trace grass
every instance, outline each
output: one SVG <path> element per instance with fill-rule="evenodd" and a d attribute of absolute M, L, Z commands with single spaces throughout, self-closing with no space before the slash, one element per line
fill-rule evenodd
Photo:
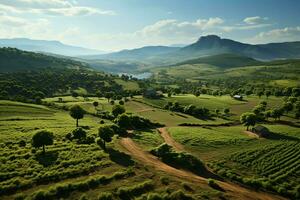
<path fill-rule="evenodd" d="M 139 144 L 140 144 L 140 146 L 146 150 L 150 150 L 158 146 L 164 142 L 157 130 L 150 130 L 146 131 L 134 131 L 132 139 Z"/>
<path fill-rule="evenodd" d="M 105 191 L 111 193 L 116 199 L 120 199 L 117 195 L 118 188 L 128 189 L 143 188 L 142 183 L 146 180 L 151 179 L 154 186 L 132 195 L 137 197 L 151 193 L 166 193 L 166 189 L 160 180 L 160 176 L 166 176 L 166 174 L 148 169 L 139 164 L 134 164 L 129 156 L 119 150 L 118 139 L 114 138 L 113 142 L 108 145 L 109 152 L 104 152 L 96 143 L 88 144 L 77 144 L 76 141 L 67 141 L 64 136 L 75 128 L 75 120 L 70 117 L 68 112 L 63 110 L 49 108 L 41 105 L 26 104 L 17 102 L 7 101 L 0 101 L 1 112 L 0 119 L 0 193 L 0 198 L 6 200 L 14 199 L 18 197 L 27 197 L 31 199 L 35 198 L 40 195 L 49 196 L 53 199 L 57 198 L 62 190 L 69 189 L 64 199 L 77 199 L 84 194 L 91 199 L 97 199 L 99 195 Z M 41 154 L 42 150 L 38 149 L 33 151 L 31 145 L 31 137 L 36 131 L 46 129 L 53 132 L 55 137 L 54 144 L 46 147 L 46 154 Z M 156 146 L 163 142 L 159 134 L 156 130 L 150 130 L 148 131 L 136 131 L 133 139 L 142 146 L 146 150 Z M 80 125 L 84 126 L 89 136 L 96 136 L 100 119 L 87 114 L 83 119 L 79 121 Z M 129 176 L 123 177 L 100 184 L 111 176 L 116 172 L 121 172 L 133 167 L 134 174 Z M 182 189 L 180 184 L 182 181 L 176 178 L 169 177 L 170 181 L 168 187 L 168 191 L 173 192 Z M 202 188 L 205 188 L 205 195 L 217 196 L 207 186 L 203 185 L 195 186 L 198 196 L 203 194 Z M 67 104 L 83 103 L 76 98 L 70 97 L 63 97 Z M 26 147 L 20 147 L 18 143 L 23 139 L 26 143 Z M 57 98 L 47 100 L 58 104 Z M 134 110 L 134 105 L 127 105 Z"/>
<path fill-rule="evenodd" d="M 135 91 L 140 89 L 140 88 L 137 82 L 133 81 L 125 81 L 121 79 L 117 79 L 115 80 L 120 86 L 121 84 L 124 90 L 130 90 Z"/>
<path fill-rule="evenodd" d="M 265 98 L 263 97 L 259 98 L 255 96 L 251 96 L 245 97 L 244 101 L 235 100 L 228 95 L 219 96 L 205 95 L 200 95 L 198 98 L 193 95 L 189 94 L 183 95 L 174 95 L 171 97 L 166 97 L 159 99 L 149 99 L 145 98 L 141 99 L 143 102 L 157 106 L 162 107 L 168 102 L 177 102 L 182 105 L 188 105 L 192 104 L 198 107 L 204 107 L 210 109 L 212 113 L 216 109 L 220 109 L 221 113 L 224 108 L 229 108 L 231 113 L 233 116 L 229 119 L 239 119 L 239 116 L 243 113 L 251 110 L 254 106 L 258 105 L 260 101 L 267 101 L 269 108 L 275 107 L 281 105 L 283 101 L 282 98 L 273 97 Z"/>

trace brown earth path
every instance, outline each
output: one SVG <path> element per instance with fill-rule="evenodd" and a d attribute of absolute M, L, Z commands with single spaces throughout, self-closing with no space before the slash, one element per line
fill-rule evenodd
<path fill-rule="evenodd" d="M 249 137 L 258 138 L 260 137 L 256 134 L 250 131 L 245 131 L 243 132 L 249 136 Z"/>
<path fill-rule="evenodd" d="M 190 172 L 172 167 L 164 163 L 156 157 L 148 152 L 147 152 L 142 149 L 130 138 L 121 138 L 120 143 L 125 150 L 133 157 L 145 165 L 151 166 L 155 168 L 156 170 L 165 172 L 176 177 L 180 178 L 199 184 L 207 185 L 207 179 L 203 177 L 194 174 Z M 275 195 L 263 192 L 256 191 L 248 189 L 236 184 L 221 181 L 217 181 L 220 187 L 225 190 L 226 194 L 230 195 L 230 199 L 257 200 L 282 200 L 286 198 Z M 177 148 L 183 149 L 183 147 L 172 139 L 166 129 L 162 129 L 164 133 L 163 133 L 168 139 L 171 144 L 177 143 Z"/>
<path fill-rule="evenodd" d="M 156 129 L 160 132 L 161 137 L 164 139 L 165 143 L 166 143 L 171 146 L 177 151 L 183 151 L 184 149 L 184 147 L 179 143 L 174 140 L 171 136 L 167 130 L 167 128 L 165 127 L 161 128 Z"/>

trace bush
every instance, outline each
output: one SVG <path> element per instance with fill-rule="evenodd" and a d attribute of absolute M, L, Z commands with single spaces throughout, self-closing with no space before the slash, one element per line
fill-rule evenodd
<path fill-rule="evenodd" d="M 98 197 L 98 200 L 113 200 L 113 195 L 112 194 L 108 192 L 103 192 L 105 193 L 101 193 Z"/>
<path fill-rule="evenodd" d="M 85 131 L 81 128 L 76 128 L 76 129 L 72 131 L 72 138 L 75 139 L 82 140 L 80 139 L 86 138 L 86 131 Z"/>
<path fill-rule="evenodd" d="M 169 200 L 193 200 L 195 199 L 191 196 L 186 194 L 180 190 L 176 191 L 170 194 L 166 199 Z"/>
<path fill-rule="evenodd" d="M 19 141 L 18 145 L 20 146 L 18 147 L 25 147 L 26 146 L 26 142 L 24 140 L 20 140 L 22 141 Z"/>
<path fill-rule="evenodd" d="M 164 176 L 160 178 L 160 182 L 165 185 L 169 185 L 170 180 L 168 179 L 170 178 Z"/>
<path fill-rule="evenodd" d="M 132 199 L 132 197 L 138 196 L 152 189 L 153 189 L 154 185 L 153 185 L 152 181 L 145 181 L 145 182 L 129 187 L 122 187 L 117 190 L 117 195 L 123 200 L 128 200 Z"/>
<path fill-rule="evenodd" d="M 150 151 L 152 154 L 160 158 L 164 162 L 174 166 L 189 170 L 197 174 L 199 174 L 204 171 L 206 170 L 204 164 L 199 159 L 195 157 L 190 154 L 182 152 L 177 152 L 173 151 L 172 147 L 165 143 Z"/>

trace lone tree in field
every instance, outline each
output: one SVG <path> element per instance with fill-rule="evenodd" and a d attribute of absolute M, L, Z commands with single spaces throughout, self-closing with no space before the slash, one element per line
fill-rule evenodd
<path fill-rule="evenodd" d="M 243 113 L 240 117 L 240 121 L 243 125 L 247 127 L 247 131 L 249 130 L 249 126 L 255 126 L 256 122 L 256 118 L 257 118 L 255 114 L 254 113 L 246 112 L 247 113 Z"/>
<path fill-rule="evenodd" d="M 104 151 L 106 148 L 106 142 L 111 142 L 112 140 L 113 135 L 114 137 L 114 130 L 109 126 L 103 126 L 98 129 L 98 134 L 102 141 Z"/>
<path fill-rule="evenodd" d="M 76 119 L 76 127 L 78 127 L 78 120 L 83 118 L 85 113 L 85 112 L 79 105 L 75 105 L 71 107 L 70 112 L 70 116 L 75 119 Z"/>
<path fill-rule="evenodd" d="M 114 105 L 112 109 L 112 114 L 116 117 L 121 114 L 124 113 L 125 113 L 125 108 L 123 106 L 119 105 Z"/>
<path fill-rule="evenodd" d="M 53 133 L 45 130 L 41 131 L 40 131 L 33 135 L 32 140 L 32 146 L 37 148 L 42 147 L 43 147 L 43 153 L 45 153 L 45 145 L 52 145 L 53 143 Z"/>

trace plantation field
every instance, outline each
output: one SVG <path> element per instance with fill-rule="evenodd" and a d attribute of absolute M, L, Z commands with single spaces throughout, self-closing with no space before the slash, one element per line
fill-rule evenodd
<path fill-rule="evenodd" d="M 0 168 L 0 199 L 58 199 L 62 198 L 67 199 L 97 199 L 104 196 L 110 196 L 116 199 L 132 199 L 138 197 L 145 196 L 149 193 L 155 193 L 174 196 L 182 194 L 178 191 L 181 190 L 188 194 L 193 194 L 197 198 L 208 197 L 216 198 L 221 195 L 206 184 L 193 185 L 187 182 L 183 185 L 182 180 L 168 175 L 162 172 L 153 170 L 137 163 L 128 155 L 122 152 L 122 148 L 118 143 L 118 139 L 114 138 L 112 143 L 108 144 L 108 151 L 103 151 L 100 146 L 95 143 L 87 144 L 80 144 L 75 141 L 70 141 L 65 138 L 66 134 L 75 129 L 75 120 L 71 118 L 66 111 L 49 108 L 44 106 L 7 101 L 0 101 L 1 108 L 0 113 L 0 159 L 1 163 Z M 134 132 L 133 139 L 146 150 L 155 147 L 163 142 L 159 134 L 154 130 Z M 46 154 L 42 153 L 41 149 L 34 149 L 31 145 L 31 138 L 33 134 L 40 130 L 46 130 L 54 132 L 54 144 L 46 147 Z M 96 136 L 100 119 L 90 115 L 87 115 L 78 122 L 87 132 L 88 136 Z M 25 141 L 25 147 L 19 144 L 20 141 Z M 187 184 L 193 191 L 186 190 Z M 166 191 L 167 186 L 168 194 Z"/>
<path fill-rule="evenodd" d="M 169 102 L 177 102 L 182 105 L 188 105 L 192 104 L 198 107 L 204 107 L 210 109 L 213 113 L 215 109 L 220 109 L 221 113 L 224 108 L 229 108 L 232 115 L 233 119 L 238 119 L 241 114 L 245 112 L 249 111 L 254 107 L 259 104 L 260 101 L 265 101 L 268 103 L 268 107 L 271 108 L 276 107 L 282 104 L 283 100 L 280 98 L 274 97 L 264 98 L 260 98 L 252 96 L 245 97 L 244 101 L 236 100 L 227 95 L 222 96 L 202 95 L 198 96 L 200 97 L 196 97 L 190 94 L 184 95 L 174 95 L 171 97 L 166 97 L 159 99 L 151 99 L 143 98 L 142 101 L 157 106 L 162 107 Z"/>
<path fill-rule="evenodd" d="M 208 163 L 208 164 L 215 172 L 224 177 L 231 180 L 237 181 L 255 188 L 262 188 L 269 191 L 274 191 L 285 196 L 290 196 L 292 199 L 299 195 L 300 179 L 299 168 L 300 170 L 300 135 L 299 128 L 285 125 L 275 124 L 264 125 L 272 132 L 267 139 L 263 138 L 251 137 L 244 132 L 245 127 L 241 126 L 223 127 L 208 127 L 204 128 L 198 127 L 169 127 L 168 130 L 174 139 L 185 146 L 192 153 Z"/>

